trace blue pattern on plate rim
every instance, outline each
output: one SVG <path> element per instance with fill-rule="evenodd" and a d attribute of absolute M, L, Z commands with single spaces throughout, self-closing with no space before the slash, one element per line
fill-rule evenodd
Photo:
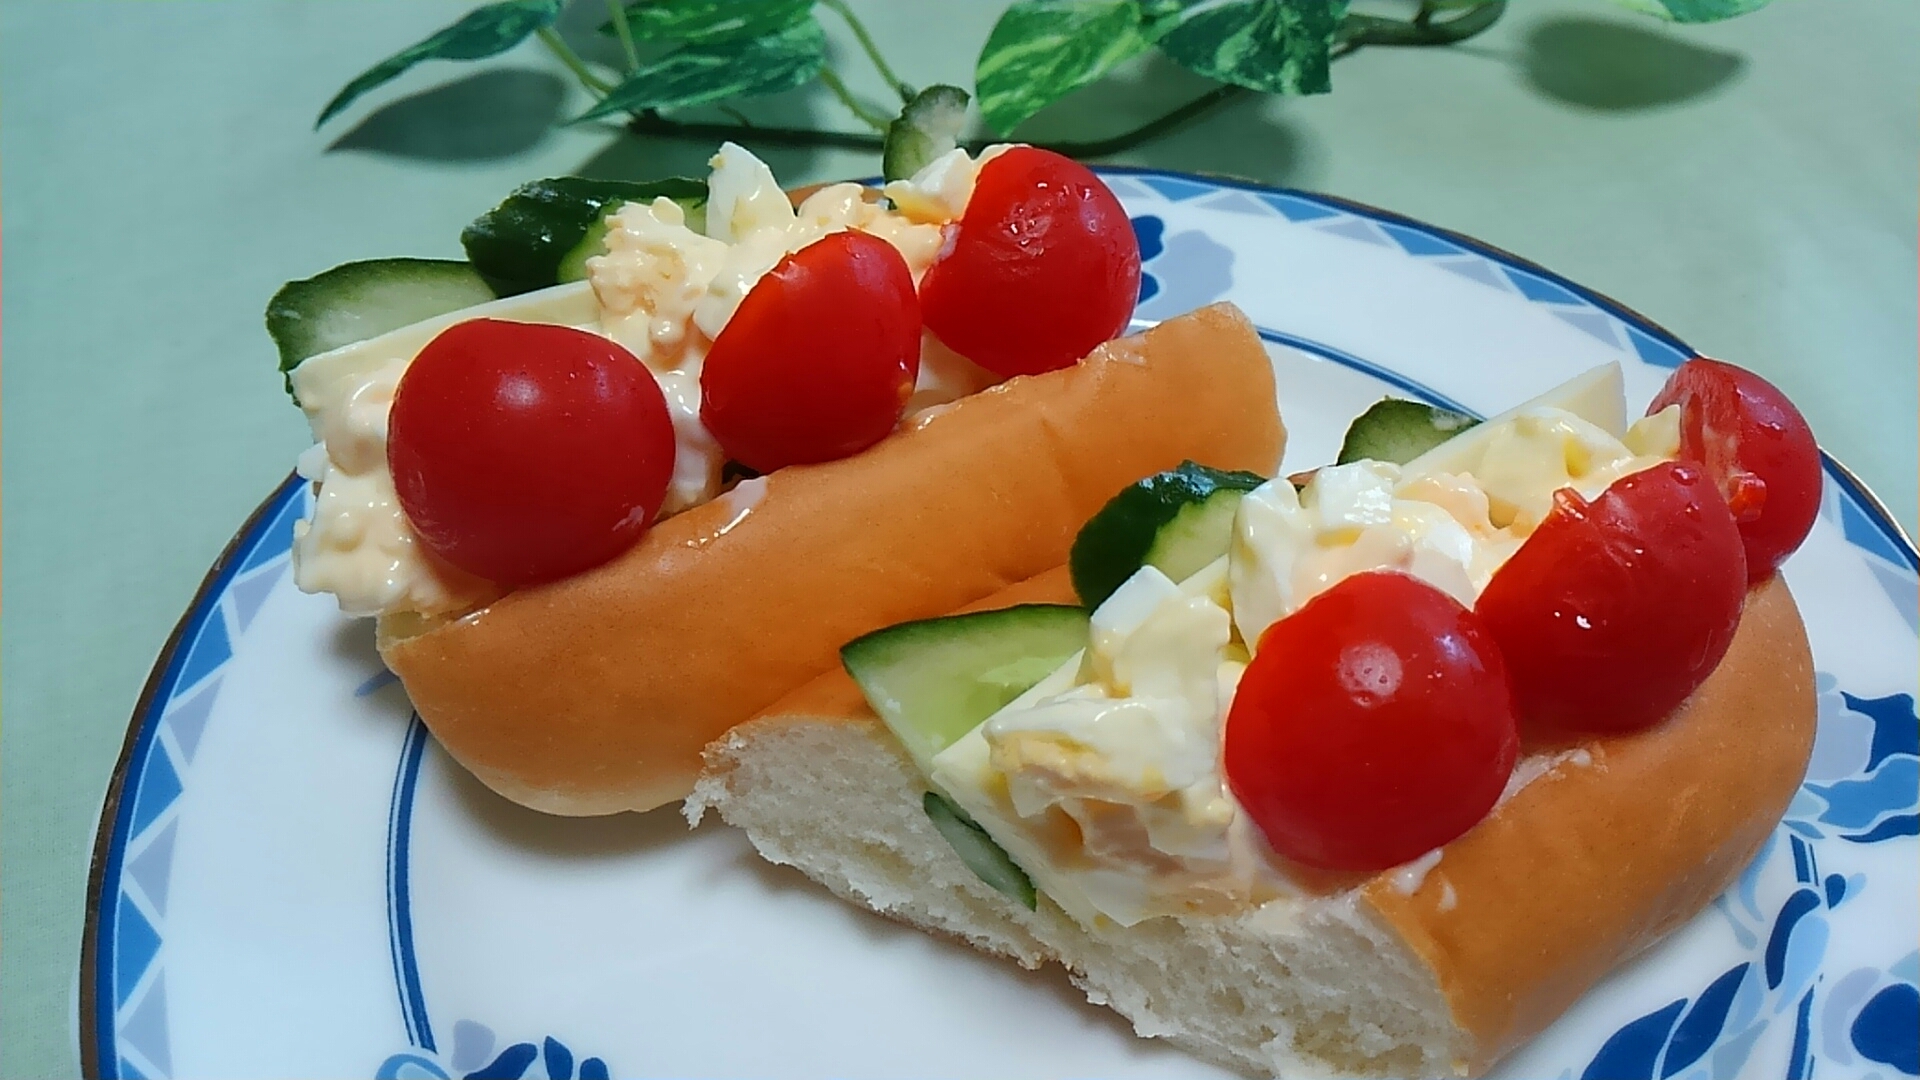
<path fill-rule="evenodd" d="M 609 1080 L 610 1072 L 606 1062 L 596 1056 L 577 1060 L 573 1051 L 553 1036 L 544 1037 L 540 1043 L 516 1042 L 494 1053 L 495 1035 L 491 1029 L 474 1021 L 462 1020 L 454 1024 L 454 1047 L 445 1058 L 430 1050 L 404 1052 L 391 1055 L 376 1069 L 373 1080 Z"/>
<path fill-rule="evenodd" d="M 410 716 L 390 801 L 386 867 L 386 905 L 389 934 L 389 949 L 395 972 L 395 984 L 401 1011 L 411 1045 L 429 1052 L 437 1050 L 419 976 L 413 944 L 409 857 L 414 803 L 421 761 L 428 739 L 427 729 L 416 713 Z M 370 679 L 366 685 L 372 685 L 378 679 Z"/>
<path fill-rule="evenodd" d="M 1908 864 L 1915 858 L 1920 760 L 1913 694 L 1856 695 L 1819 675 L 1820 728 L 1806 784 L 1757 858 L 1713 908 L 1747 957 L 1702 983 L 1697 991 L 1620 1022 L 1579 1070 L 1568 1069 L 1561 1078 L 1642 1077 L 1717 1080 L 1742 1075 L 1758 1044 L 1775 1033 L 1787 1050 L 1775 1071 L 1793 1080 L 1843 1071 L 1864 1078 L 1920 1075 L 1920 949 L 1843 972 L 1830 969 L 1831 941 L 1861 921 L 1832 917 L 1874 889 L 1858 856 L 1890 848 Z M 163 1078 L 173 1074 L 164 985 L 166 905 L 179 796 L 192 781 L 193 758 L 229 661 L 265 597 L 286 573 L 293 524 L 308 508 L 307 486 L 291 477 L 262 507 L 191 606 L 132 727 L 98 850 L 84 972 L 93 1008 L 81 1017 L 84 1040 L 99 1076 Z M 1478 243 L 1403 218 L 1320 196 L 1139 170 L 1102 169 L 1131 210 L 1176 203 L 1277 218 L 1349 240 L 1381 246 L 1542 306 L 1568 324 L 1655 367 L 1672 368 L 1692 352 L 1683 343 L 1606 299 Z M 604 1059 L 577 1055 L 553 1035 L 496 1048 L 493 1030 L 473 1020 L 456 1021 L 447 1053 L 436 1049 L 413 953 L 406 873 L 411 807 L 426 730 L 414 720 L 398 763 L 390 816 L 388 910 L 396 992 L 412 1048 L 389 1056 L 372 1070 L 379 1078 L 546 1077 L 550 1080 L 595 1080 L 610 1073 Z M 1233 251 L 1200 230 L 1169 230 L 1162 214 L 1134 214 L 1144 256 L 1139 316 L 1160 319 L 1218 298 L 1232 286 Z M 1920 556 L 1851 475 L 1828 458 L 1822 517 L 1838 528 L 1911 629 L 1920 628 L 1914 582 Z M 1369 374 L 1427 400 L 1458 407 L 1389 369 L 1317 343 L 1267 329 L 1262 336 Z M 358 691 L 369 694 L 391 680 L 376 676 Z"/>
<path fill-rule="evenodd" d="M 287 571 L 293 523 L 308 512 L 307 486 L 291 477 L 263 505 L 196 596 L 146 694 L 144 707 L 130 731 L 115 799 L 110 793 L 111 820 L 104 820 L 89 899 L 91 940 L 84 948 L 92 1009 L 81 1016 L 82 1038 L 91 1042 L 96 1072 L 103 1076 L 164 1078 L 173 1074 L 166 1006 L 164 928 L 179 796 L 190 780 L 192 764 L 235 645 L 247 633 L 262 598 Z"/>
<path fill-rule="evenodd" d="M 1915 983 L 1920 972 L 1920 951 L 1912 951 L 1882 967 L 1860 966 L 1841 974 L 1822 969 L 1834 925 L 1829 915 L 1875 884 L 1864 872 L 1842 873 L 1851 862 L 1846 844 L 1819 844 L 1833 835 L 1852 844 L 1884 844 L 1905 839 L 1911 845 L 1920 724 L 1911 694 L 1864 700 L 1838 689 L 1832 675 L 1817 675 L 1820 727 L 1806 782 L 1782 822 L 1731 891 L 1713 903 L 1749 956 L 1707 982 L 1699 993 L 1668 1003 L 1621 1026 L 1597 1050 L 1579 1080 L 1686 1076 L 1687 1080 L 1728 1080 L 1740 1076 L 1755 1043 L 1771 1024 L 1793 1025 L 1783 1076 L 1796 1080 L 1812 1076 L 1816 1060 L 1838 1067 L 1885 1065 L 1904 1075 L 1920 1075 L 1920 1010 Z M 1815 1012 L 1821 982 L 1831 984 Z"/>

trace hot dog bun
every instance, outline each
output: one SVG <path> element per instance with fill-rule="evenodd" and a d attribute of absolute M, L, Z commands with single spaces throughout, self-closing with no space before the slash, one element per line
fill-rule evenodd
<path fill-rule="evenodd" d="M 708 807 L 745 830 L 763 857 L 797 867 L 844 898 L 1034 967 L 1057 960 L 1092 1001 L 1116 1008 L 1145 1036 L 1162 1036 L 1215 1063 L 1261 1076 L 1476 1076 L 1550 1023 L 1599 978 L 1699 911 L 1733 880 L 1776 825 L 1803 777 L 1815 728 L 1811 655 L 1793 598 L 1777 577 L 1750 591 L 1736 639 L 1714 674 L 1671 718 L 1646 731 L 1533 754 L 1520 768 L 1537 771 L 1415 882 L 1394 870 L 1302 901 L 1282 900 L 1236 915 L 1153 919 L 1130 928 L 1089 931 L 1044 899 L 1033 912 L 984 884 L 966 868 L 920 810 L 925 781 L 843 672 L 824 675 L 717 742 L 686 812 L 695 821 Z M 1055 572 L 994 597 L 979 607 L 1074 600 L 1064 574 Z"/>
<path fill-rule="evenodd" d="M 921 415 L 869 451 L 832 463 L 786 468 L 655 526 L 629 552 L 598 568 L 552 584 L 516 591 L 455 622 L 383 619 L 379 649 L 428 726 L 455 759 L 500 794 L 541 811 L 579 815 L 648 809 L 685 796 L 693 787 L 704 745 L 802 683 L 836 666 L 841 644 L 880 626 L 944 613 L 1063 562 L 1078 528 L 1113 495 L 1138 477 L 1191 459 L 1217 467 L 1272 471 L 1283 448 L 1270 360 L 1247 318 L 1229 305 L 1214 305 L 1104 346 L 1073 368 L 1013 380 Z"/>

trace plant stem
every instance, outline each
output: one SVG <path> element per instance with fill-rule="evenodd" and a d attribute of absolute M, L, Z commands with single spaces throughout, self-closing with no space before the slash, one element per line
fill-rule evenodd
<path fill-rule="evenodd" d="M 1251 92 L 1242 87 L 1228 84 L 1219 86 L 1135 128 L 1106 138 L 1081 142 L 1063 142 L 1036 144 L 1067 156 L 1078 158 L 1102 157 L 1121 152 L 1173 129 L 1228 101 Z M 986 144 L 983 140 L 967 143 L 969 150 L 975 152 Z"/>
<path fill-rule="evenodd" d="M 611 20 L 627 60 L 629 73 L 639 68 L 638 52 L 626 14 L 624 0 L 606 0 L 611 16 Z"/>
<path fill-rule="evenodd" d="M 877 131 L 884 132 L 890 123 L 890 118 L 871 109 L 859 101 L 850 91 L 835 71 L 830 67 L 822 67 L 819 77 L 823 84 L 851 111 L 861 120 Z"/>
<path fill-rule="evenodd" d="M 1508 0 L 1487 0 L 1469 7 L 1457 8 L 1461 13 L 1445 20 L 1435 19 L 1442 7 L 1426 0 L 1411 22 L 1350 12 L 1343 20 L 1336 37 L 1336 56 L 1345 55 L 1366 45 L 1413 46 L 1448 45 L 1469 39 L 1488 29 L 1504 14 Z"/>
<path fill-rule="evenodd" d="M 824 146 L 864 150 L 881 149 L 884 140 L 878 135 L 839 131 L 678 121 L 650 113 L 632 118 L 626 128 L 635 134 L 668 136 L 702 140 L 748 137 L 768 145 L 799 146 Z M 1250 91 L 1231 85 L 1220 86 L 1136 128 L 1108 138 L 1082 142 L 1038 143 L 1034 145 L 1070 156 L 1097 157 L 1122 151 L 1189 121 L 1212 108 Z M 991 143 L 987 140 L 973 140 L 962 144 L 975 154 Z"/>
<path fill-rule="evenodd" d="M 687 139 L 698 142 L 742 138 L 753 140 L 763 145 L 839 148 L 857 150 L 880 150 L 884 140 L 878 134 L 804 128 L 764 127 L 739 124 L 672 120 L 654 113 L 646 113 L 631 118 L 625 126 L 633 134 Z"/>
<path fill-rule="evenodd" d="M 740 109 L 720 103 L 716 108 L 733 119 L 743 128 L 752 129 L 756 126 Z"/>
<path fill-rule="evenodd" d="M 840 16 L 848 25 L 858 42 L 881 76 L 899 95 L 904 103 L 909 102 L 915 94 L 912 87 L 897 76 L 885 60 L 877 45 L 861 21 L 843 0 L 819 0 L 822 4 Z"/>
<path fill-rule="evenodd" d="M 1337 59 L 1368 45 L 1429 46 L 1452 44 L 1480 34 L 1503 15 L 1507 0 L 1485 0 L 1467 7 L 1429 1 L 1432 9 L 1426 24 L 1364 15 L 1348 14 L 1341 26 L 1331 55 Z M 654 114 L 635 117 L 627 126 L 632 133 L 704 140 L 747 137 L 768 145 L 832 147 L 861 150 L 881 149 L 883 138 L 869 133 L 676 121 Z M 1119 153 L 1172 130 L 1221 105 L 1252 92 L 1231 84 L 1214 88 L 1133 129 L 1102 139 L 1034 144 L 1074 158 L 1097 158 Z M 882 132 L 887 121 L 856 101 L 832 69 L 825 69 L 820 78 L 862 120 Z M 972 153 L 989 144 L 987 140 L 972 140 L 962 144 Z M 1462 13 L 1443 20 L 1431 16 L 1446 10 L 1458 10 Z M 837 0 L 820 0 L 832 7 Z"/>
<path fill-rule="evenodd" d="M 604 97 L 613 88 L 611 84 L 594 75 L 581 58 L 549 27 L 543 27 L 536 31 L 540 39 L 575 76 L 582 83 L 598 97 Z"/>

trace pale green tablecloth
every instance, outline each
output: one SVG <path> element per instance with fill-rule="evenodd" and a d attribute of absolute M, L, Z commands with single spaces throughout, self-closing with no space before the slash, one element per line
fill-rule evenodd
<path fill-rule="evenodd" d="M 307 432 L 283 397 L 259 311 L 278 283 L 350 259 L 389 254 L 456 255 L 459 227 L 521 180 L 585 169 L 635 177 L 696 171 L 711 146 L 622 142 L 603 129 L 547 130 L 549 117 L 584 105 L 541 49 L 528 44 L 485 70 L 428 65 L 318 135 L 309 128 L 318 108 L 358 68 L 458 15 L 462 0 L 396 3 L 15 3 L 0 8 L 0 206 L 4 207 L 5 500 L 4 797 L 0 801 L 0 1075 L 15 1078 L 74 1075 L 74 996 L 87 862 L 102 793 L 145 672 L 206 568 L 246 513 L 285 475 Z M 1698 347 L 1756 368 L 1789 389 L 1826 445 L 1877 489 L 1912 528 L 1916 485 L 1916 195 L 1920 189 L 1920 5 L 1910 0 L 1788 1 L 1730 24 L 1671 31 L 1597 3 L 1525 1 L 1484 39 L 1454 51 L 1365 53 L 1337 64 L 1331 98 L 1247 101 L 1120 160 L 1247 177 L 1346 195 L 1479 237 L 1535 260 L 1644 312 Z M 866 0 L 874 29 L 907 79 L 964 81 L 998 4 Z M 1150 66 L 1131 85 L 1102 89 L 1054 111 L 1041 128 L 1119 127 L 1197 85 L 1179 72 Z M 873 173 L 875 158 L 847 152 L 772 152 L 780 176 L 793 182 Z M 848 117 L 822 98 L 765 105 L 766 115 Z M 879 90 L 850 49 L 842 52 L 858 86 Z"/>

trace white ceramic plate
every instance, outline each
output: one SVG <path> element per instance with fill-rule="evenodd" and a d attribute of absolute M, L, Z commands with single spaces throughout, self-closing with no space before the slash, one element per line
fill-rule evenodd
<path fill-rule="evenodd" d="M 690 834 L 672 812 L 594 820 L 548 819 L 498 800 L 447 761 L 374 656 L 369 625 L 341 619 L 328 599 L 299 594 L 286 572 L 292 522 L 306 510 L 306 490 L 289 482 L 243 528 L 170 640 L 135 714 L 98 834 L 82 965 L 81 1051 L 88 1074 L 115 1077 L 803 1077 L 1191 1077 L 1220 1075 L 1083 1002 L 1057 971 L 1028 974 L 847 907 L 792 873 L 761 864 L 740 836 L 714 823 Z M 1916 808 L 1916 554 L 1883 509 L 1831 461 L 1821 521 L 1785 571 L 1807 617 L 1820 676 L 1820 733 L 1808 782 L 1772 841 L 1732 891 L 1666 942 L 1596 989 L 1500 1069 L 1509 1077 L 1885 1079 L 1920 1071 Z M 1158 320 L 1224 296 L 1266 328 L 1290 431 L 1287 470 L 1330 460 L 1348 419 L 1389 391 L 1484 412 L 1502 409 L 1599 362 L 1622 361 L 1633 404 L 1643 403 L 1690 349 L 1640 317 L 1523 261 L 1415 222 L 1326 198 L 1164 173 L 1107 173 L 1134 218 L 1147 265 L 1141 319 Z"/>

